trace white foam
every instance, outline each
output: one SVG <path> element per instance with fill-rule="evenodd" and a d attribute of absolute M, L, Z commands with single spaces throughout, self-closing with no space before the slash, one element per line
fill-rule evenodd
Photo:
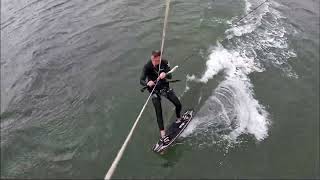
<path fill-rule="evenodd" d="M 288 40 L 286 35 L 290 32 L 295 33 L 296 31 L 294 27 L 289 24 L 284 25 L 282 19 L 286 18 L 277 10 L 271 7 L 271 4 L 277 6 L 278 4 L 274 2 L 268 2 L 259 8 L 257 12 L 253 13 L 247 17 L 246 17 L 244 21 L 238 24 L 233 24 L 230 29 L 226 30 L 227 38 L 236 41 L 237 46 L 236 48 L 239 52 L 243 53 L 256 54 L 255 51 L 259 50 L 260 58 L 259 62 L 264 62 L 282 70 L 286 76 L 296 78 L 298 78 L 298 76 L 287 61 L 292 57 L 296 57 L 295 52 L 289 48 L 288 44 Z M 268 18 L 264 19 L 264 16 L 268 16 Z M 259 26 L 263 26 L 263 28 L 258 28 Z"/>
<path fill-rule="evenodd" d="M 228 50 L 222 47 L 222 45 L 218 43 L 218 46 L 213 49 L 206 63 L 207 70 L 206 68 L 206 70 L 202 76 L 198 81 L 205 83 L 206 83 L 222 70 L 224 70 L 226 73 L 228 77 L 232 77 L 237 76 L 237 75 L 240 71 L 246 73 L 244 74 L 248 74 L 254 71 L 258 71 L 259 72 L 263 71 L 263 69 L 260 65 L 259 63 L 254 61 L 254 58 L 249 58 L 244 55 L 240 54 L 240 52 Z M 189 77 L 188 76 L 189 80 L 196 80 L 196 79 L 194 75 Z"/>
<path fill-rule="evenodd" d="M 246 57 L 235 51 L 231 51 L 224 48 L 219 44 L 211 53 L 207 62 L 207 68 L 202 77 L 198 79 L 194 76 L 189 76 L 190 80 L 206 83 L 217 74 L 222 71 L 224 71 L 226 78 L 214 91 L 211 97 L 207 99 L 205 103 L 201 108 L 198 113 L 200 117 L 195 118 L 181 136 L 187 136 L 197 131 L 198 134 L 205 133 L 207 136 L 209 132 L 215 134 L 215 131 L 208 131 L 208 129 L 214 129 L 218 126 L 223 126 L 223 129 L 229 129 L 233 123 L 238 124 L 238 127 L 234 129 L 226 136 L 230 139 L 236 141 L 238 136 L 242 134 L 253 134 L 257 140 L 262 140 L 268 135 L 268 114 L 264 109 L 264 107 L 253 97 L 252 85 L 247 77 L 248 74 L 254 71 L 263 71 L 254 61 L 254 59 Z"/>
<path fill-rule="evenodd" d="M 269 114 L 261 103 L 254 97 L 253 85 L 248 77 L 251 72 L 261 72 L 266 70 L 264 65 L 267 64 L 280 69 L 289 77 L 298 77 L 287 62 L 290 57 L 296 57 L 295 52 L 289 48 L 286 35 L 288 33 L 282 21 L 283 17 L 280 12 L 270 7 L 270 3 L 266 3 L 255 12 L 251 14 L 238 24 L 231 24 L 231 26 L 226 32 L 227 38 L 234 43 L 228 45 L 228 50 L 218 43 L 212 50 L 209 56 L 207 57 L 206 68 L 203 74 L 198 78 L 194 75 L 187 75 L 187 81 L 194 81 L 202 83 L 206 83 L 216 75 L 223 71 L 225 79 L 213 91 L 211 95 L 200 108 L 196 116 L 182 135 L 183 136 L 193 136 L 197 137 L 197 144 L 201 146 L 208 144 L 216 143 L 219 138 L 232 143 L 239 142 L 239 136 L 243 134 L 248 134 L 253 136 L 258 142 L 268 137 L 268 129 L 271 122 L 269 118 Z M 246 0 L 246 11 L 248 12 L 252 6 L 250 2 Z M 294 32 L 294 28 L 289 30 Z"/>
<path fill-rule="evenodd" d="M 245 0 L 245 13 L 247 14 L 249 12 L 252 5 L 248 0 Z"/>
<path fill-rule="evenodd" d="M 233 24 L 231 28 L 227 30 L 226 31 L 227 38 L 230 39 L 234 37 L 235 36 L 240 36 L 253 32 L 258 27 L 261 25 L 261 22 L 264 15 L 269 12 L 269 4 L 267 3 L 266 3 L 260 7 L 260 8 L 256 10 L 257 12 L 250 14 L 247 16 L 241 21 L 238 23 L 242 23 L 242 25 L 237 24 Z M 251 6 L 252 6 L 250 2 L 246 1 L 246 15 L 249 11 Z M 260 13 L 257 11 L 261 11 Z"/>
<path fill-rule="evenodd" d="M 224 130 L 228 130 L 228 133 L 224 134 L 222 138 L 230 140 L 233 142 L 237 142 L 237 138 L 242 134 L 252 134 L 259 142 L 268 136 L 268 126 L 270 122 L 268 119 L 268 113 L 265 111 L 263 106 L 253 97 L 253 93 L 250 87 L 250 83 L 239 79 L 227 79 L 219 85 L 210 98 L 205 103 L 199 111 L 200 116 L 194 119 L 182 135 L 184 137 L 192 134 L 197 130 L 197 135 L 201 135 L 211 137 L 219 131 Z"/>

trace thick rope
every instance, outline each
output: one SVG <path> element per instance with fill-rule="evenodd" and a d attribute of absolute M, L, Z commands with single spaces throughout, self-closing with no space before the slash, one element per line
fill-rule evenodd
<path fill-rule="evenodd" d="M 159 68 L 158 77 L 160 73 L 160 67 L 162 59 L 163 52 L 164 46 L 165 37 L 166 33 L 165 35 L 166 31 L 167 23 L 169 13 L 170 5 L 170 0 L 167 0 L 166 3 L 166 8 L 164 22 L 162 36 L 161 48 L 160 53 L 161 51 L 160 55 L 160 59 Z"/>
<path fill-rule="evenodd" d="M 154 91 L 157 84 L 158 84 L 158 80 L 156 83 L 156 84 L 153 89 L 146 101 L 137 118 L 126 139 L 118 153 L 111 166 L 106 174 L 104 179 L 107 180 L 111 179 L 112 176 L 120 160 L 123 155 L 124 151 L 126 148 L 130 139 L 131 139 L 133 133 L 135 129 L 148 102 Z M 163 30 L 161 46 L 160 62 L 159 67 L 159 69 L 158 76 L 160 72 L 160 68 L 161 62 L 162 54 L 164 46 L 165 34 L 166 30 L 167 22 L 169 11 L 170 0 L 166 0 L 166 10 L 165 14 Z"/>

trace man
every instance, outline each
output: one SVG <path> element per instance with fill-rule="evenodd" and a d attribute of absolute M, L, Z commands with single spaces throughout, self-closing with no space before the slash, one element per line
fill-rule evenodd
<path fill-rule="evenodd" d="M 158 128 L 159 126 L 161 139 L 165 143 L 170 141 L 167 136 L 165 139 L 166 134 L 165 133 L 162 113 L 161 100 L 161 96 L 165 97 L 171 102 L 175 105 L 175 110 L 177 119 L 175 123 L 180 123 L 181 121 L 180 115 L 182 107 L 180 102 L 178 98 L 175 94 L 173 90 L 169 88 L 169 82 L 165 79 L 172 79 L 172 74 L 165 74 L 170 71 L 170 67 L 168 61 L 163 59 L 161 61 L 160 70 L 160 74 L 159 71 L 160 58 L 161 52 L 159 51 L 152 51 L 151 60 L 147 62 L 144 66 L 140 79 L 140 85 L 147 86 L 150 93 L 156 84 L 157 83 L 157 85 L 152 95 L 152 100 L 155 110 L 157 118 Z"/>

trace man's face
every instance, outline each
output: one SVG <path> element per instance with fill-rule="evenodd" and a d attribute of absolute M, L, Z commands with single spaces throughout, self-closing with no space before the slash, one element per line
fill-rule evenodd
<path fill-rule="evenodd" d="M 160 56 L 152 56 L 152 60 L 156 63 L 158 64 L 160 61 Z"/>

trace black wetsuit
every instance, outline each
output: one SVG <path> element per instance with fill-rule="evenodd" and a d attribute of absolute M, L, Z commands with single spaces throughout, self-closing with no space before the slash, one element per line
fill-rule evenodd
<path fill-rule="evenodd" d="M 152 100 L 156 113 L 158 125 L 160 130 L 164 130 L 164 126 L 162 113 L 161 100 L 161 95 L 165 97 L 171 102 L 175 105 L 176 115 L 177 118 L 180 118 L 180 115 L 182 107 L 180 102 L 178 98 L 172 89 L 170 89 L 169 84 L 166 79 L 171 79 L 172 75 L 171 74 L 167 74 L 165 79 L 159 80 L 159 81 L 152 96 Z M 140 79 L 140 84 L 144 86 L 147 86 L 147 82 L 150 81 L 154 81 L 155 84 L 159 73 L 159 65 L 155 66 L 154 67 L 151 60 L 149 60 L 144 66 Z M 163 72 L 167 73 L 171 70 L 167 60 L 161 60 L 160 73 Z M 151 92 L 153 88 L 154 87 L 148 87 L 149 92 Z"/>

